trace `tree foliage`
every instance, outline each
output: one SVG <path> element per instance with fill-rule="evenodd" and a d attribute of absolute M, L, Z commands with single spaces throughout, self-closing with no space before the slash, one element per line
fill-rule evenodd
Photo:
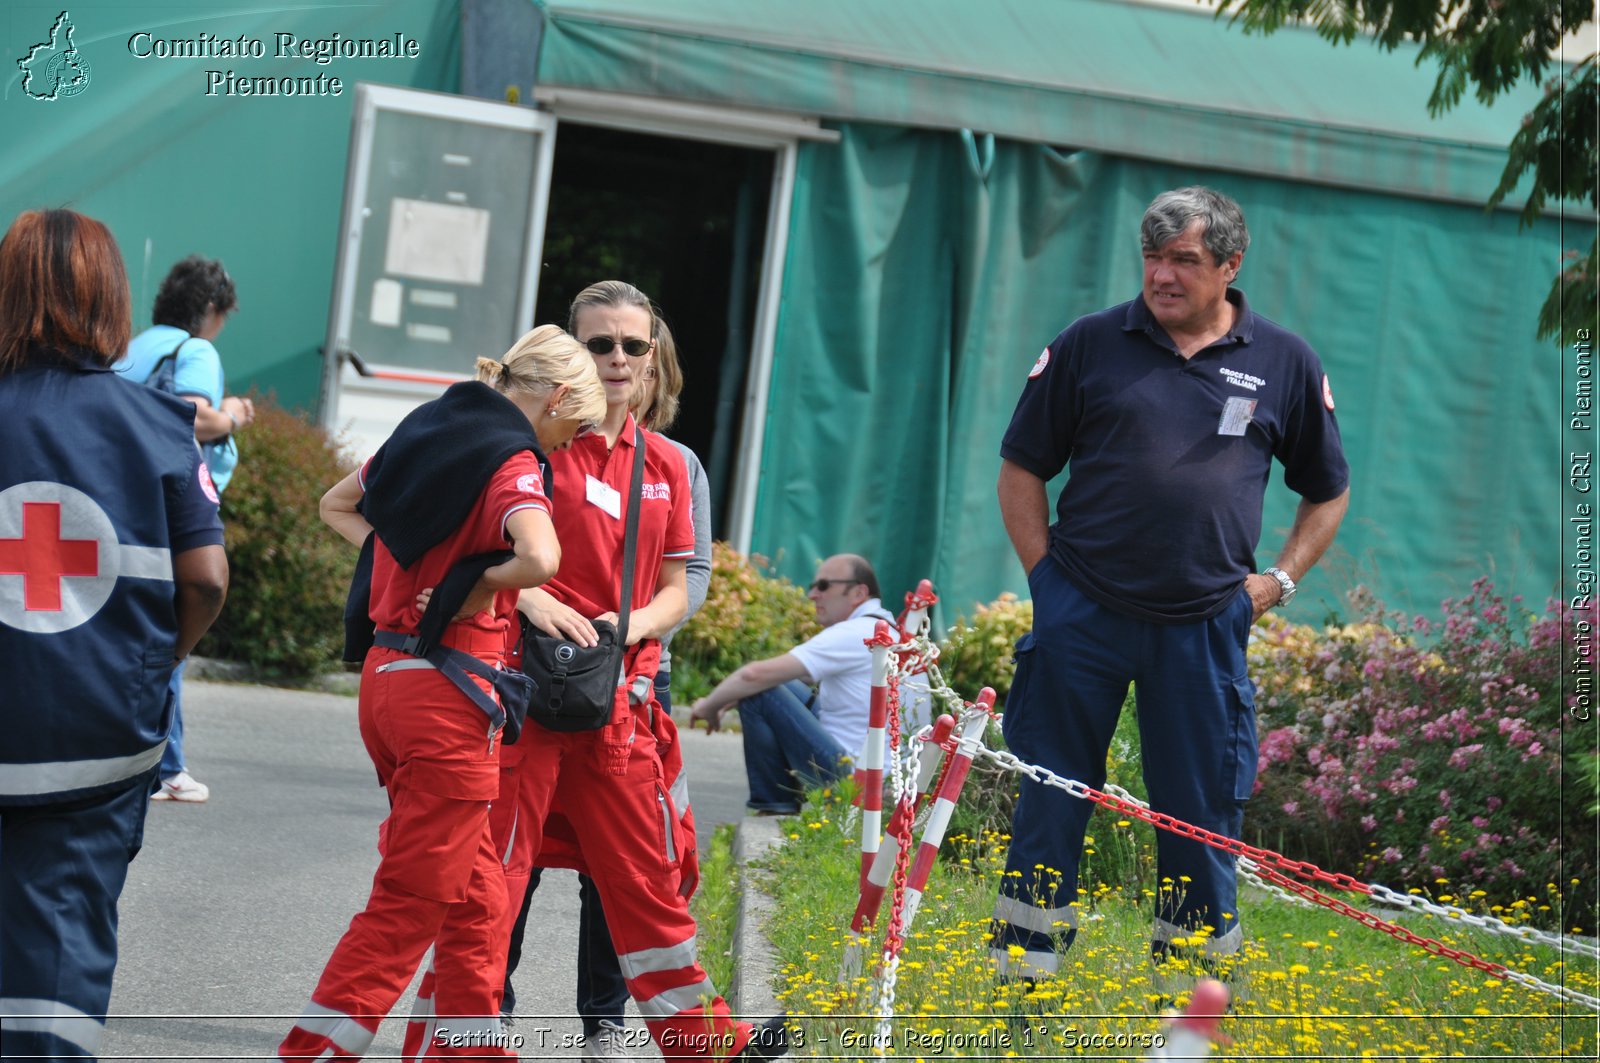
<path fill-rule="evenodd" d="M 1435 116 L 1458 104 L 1469 88 L 1485 105 L 1526 77 L 1536 81 L 1554 71 L 1538 104 L 1526 116 L 1508 148 L 1508 162 L 1486 206 L 1496 208 L 1532 170 L 1531 191 L 1520 212 L 1521 224 L 1531 225 L 1551 199 L 1584 202 L 1600 210 L 1600 114 L 1597 105 L 1597 54 L 1568 67 L 1551 58 L 1565 36 L 1595 16 L 1592 0 L 1215 0 L 1219 18 L 1229 16 L 1247 32 L 1271 33 L 1289 24 L 1308 24 L 1335 44 L 1348 44 L 1364 33 L 1386 51 L 1408 42 L 1420 45 L 1416 63 L 1437 62 L 1440 70 L 1427 106 Z M 1568 249 L 1538 322 L 1538 337 L 1572 337 L 1580 327 L 1600 332 L 1600 242 L 1592 240 L 1587 254 Z"/>

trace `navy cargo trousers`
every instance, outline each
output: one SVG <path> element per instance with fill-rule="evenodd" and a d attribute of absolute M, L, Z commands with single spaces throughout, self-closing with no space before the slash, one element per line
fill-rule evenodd
<path fill-rule="evenodd" d="M 1017 643 L 1015 678 L 1007 700 L 1003 731 L 1010 750 L 1024 761 L 1099 790 L 1105 783 L 1108 752 L 1130 682 L 1135 689 L 1144 778 L 1152 809 L 1232 839 L 1240 836 L 1244 807 L 1255 782 L 1257 755 L 1253 686 L 1246 672 L 1245 648 L 1254 608 L 1243 587 L 1217 615 L 1202 621 L 1167 625 L 1134 618 L 1103 606 L 1080 591 L 1048 555 L 1028 575 L 1034 603 L 1034 629 Z M 1031 978 L 1048 977 L 1058 971 L 1060 952 L 1071 946 L 1078 925 L 1079 861 L 1093 803 L 1024 778 L 1013 822 L 1011 846 L 991 928 L 991 954 L 1001 973 Z M 1212 957 L 1235 953 L 1243 940 L 1237 910 L 1234 858 L 1195 839 L 1157 831 L 1158 886 L 1152 947 L 1156 959 L 1163 959 L 1171 943 L 1210 927 L 1197 952 Z"/>

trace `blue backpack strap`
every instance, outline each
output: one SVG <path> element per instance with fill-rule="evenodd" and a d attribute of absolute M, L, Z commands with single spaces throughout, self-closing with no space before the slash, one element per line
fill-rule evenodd
<path fill-rule="evenodd" d="M 177 394 L 175 381 L 176 371 L 176 359 L 183 345 L 195 337 L 186 334 L 176 347 L 157 361 L 143 383 L 167 394 Z"/>

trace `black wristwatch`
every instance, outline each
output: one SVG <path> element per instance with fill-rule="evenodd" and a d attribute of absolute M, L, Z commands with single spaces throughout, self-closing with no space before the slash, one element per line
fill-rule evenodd
<path fill-rule="evenodd" d="M 1277 567 L 1271 567 L 1265 570 L 1262 574 L 1273 578 L 1280 584 L 1281 594 L 1276 606 L 1287 606 L 1297 592 L 1297 584 L 1285 571 Z"/>

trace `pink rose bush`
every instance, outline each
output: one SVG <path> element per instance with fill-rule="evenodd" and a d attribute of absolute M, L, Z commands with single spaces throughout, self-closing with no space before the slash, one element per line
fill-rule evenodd
<path fill-rule="evenodd" d="M 1269 614 L 1256 628 L 1248 656 L 1257 691 L 1259 743 L 1258 781 L 1245 818 L 1246 840 L 1373 882 L 1465 897 L 1480 889 L 1490 909 L 1555 887 L 1563 910 L 1541 913 L 1550 924 L 1592 932 L 1596 924 L 1596 869 L 1590 775 L 1576 768 L 1595 748 L 1595 723 L 1577 719 L 1563 690 L 1564 647 L 1570 668 L 1575 620 L 1600 623 L 1591 607 L 1583 617 L 1553 599 L 1542 616 L 1500 599 L 1488 579 L 1479 579 L 1465 598 L 1444 601 L 1440 622 L 1388 612 L 1363 588 L 1350 595 L 1357 622 L 1315 629 Z"/>

